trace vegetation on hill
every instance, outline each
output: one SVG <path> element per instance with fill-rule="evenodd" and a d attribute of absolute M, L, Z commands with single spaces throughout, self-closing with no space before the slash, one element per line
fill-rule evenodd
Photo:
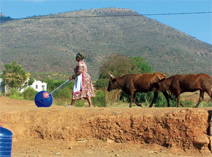
<path fill-rule="evenodd" d="M 94 79 L 98 78 L 100 65 L 110 54 L 117 53 L 127 56 L 141 56 L 146 60 L 153 70 L 165 73 L 169 75 L 179 73 L 205 73 L 212 74 L 212 45 L 200 41 L 177 30 L 167 26 L 149 18 L 143 16 L 130 9 L 107 8 L 103 9 L 96 9 L 84 10 L 62 13 L 44 16 L 39 16 L 2 23 L 0 26 L 1 54 L 0 71 L 5 63 L 11 63 L 15 60 L 25 69 L 30 72 L 35 74 L 40 72 L 47 73 L 65 73 L 72 74 L 76 63 L 75 58 L 76 53 L 83 52 L 88 56 L 85 61 L 88 66 L 88 71 Z"/>
<path fill-rule="evenodd" d="M 4 22 L 13 20 L 15 20 L 10 17 L 9 16 L 7 17 L 1 13 L 0 14 L 0 24 L 2 24 Z"/>

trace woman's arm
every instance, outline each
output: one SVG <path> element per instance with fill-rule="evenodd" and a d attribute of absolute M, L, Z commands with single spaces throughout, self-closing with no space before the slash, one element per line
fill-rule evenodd
<path fill-rule="evenodd" d="M 73 80 L 74 79 L 82 73 L 83 72 L 78 72 L 73 75 L 69 77 L 69 80 Z"/>
<path fill-rule="evenodd" d="M 82 73 L 82 67 L 79 63 L 78 66 L 79 67 L 77 72 L 75 72 L 75 74 L 69 77 L 69 80 L 73 80 L 74 79 Z"/>
<path fill-rule="evenodd" d="M 72 76 L 76 77 L 78 76 L 83 72 L 79 71 Z"/>

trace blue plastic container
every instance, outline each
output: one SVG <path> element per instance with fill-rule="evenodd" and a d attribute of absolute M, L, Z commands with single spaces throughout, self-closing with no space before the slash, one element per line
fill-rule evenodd
<path fill-rule="evenodd" d="M 52 94 L 46 91 L 41 91 L 39 92 L 35 95 L 35 96 L 34 100 L 37 107 L 49 107 L 51 106 L 53 102 L 53 98 Z"/>
<path fill-rule="evenodd" d="M 0 157 L 11 157 L 12 147 L 12 135 L 13 135 L 11 131 L 5 128 L 3 128 L 0 124 Z"/>

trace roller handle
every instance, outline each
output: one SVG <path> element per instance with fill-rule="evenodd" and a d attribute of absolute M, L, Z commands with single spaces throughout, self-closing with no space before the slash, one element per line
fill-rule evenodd
<path fill-rule="evenodd" d="M 56 93 L 68 83 L 71 81 L 69 79 L 66 81 L 58 87 L 51 92 L 52 95 L 56 94 Z"/>

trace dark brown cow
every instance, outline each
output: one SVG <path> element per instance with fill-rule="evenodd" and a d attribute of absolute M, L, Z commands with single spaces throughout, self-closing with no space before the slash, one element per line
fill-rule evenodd
<path fill-rule="evenodd" d="M 206 92 L 212 99 L 211 84 L 212 79 L 209 75 L 202 73 L 200 74 L 182 74 L 174 75 L 166 79 L 165 79 L 158 83 L 155 84 L 157 84 L 158 92 L 160 91 L 165 92 L 163 91 L 168 91 L 175 96 L 176 96 L 177 101 L 177 105 L 179 108 L 180 102 L 180 94 L 184 92 L 193 92 L 199 90 L 200 90 L 200 95 L 198 103 L 196 105 L 197 108 L 202 100 L 203 100 L 204 96 L 204 92 Z"/>
<path fill-rule="evenodd" d="M 130 95 L 130 103 L 129 107 L 132 107 L 132 102 L 133 102 L 138 106 L 142 106 L 135 101 L 135 97 L 137 92 L 147 92 L 152 91 L 154 90 L 152 86 L 154 84 L 166 78 L 166 75 L 161 73 L 144 73 L 142 74 L 127 74 L 121 77 L 116 78 L 110 74 L 111 77 L 110 78 L 108 87 L 108 91 L 110 91 L 114 89 L 120 89 L 127 94 Z M 150 105 L 150 107 L 152 106 L 158 95 L 158 91 L 154 91 L 154 97 Z M 169 99 L 168 95 L 165 90 L 163 93 L 167 100 L 169 107 L 169 103 L 168 99 Z"/>

